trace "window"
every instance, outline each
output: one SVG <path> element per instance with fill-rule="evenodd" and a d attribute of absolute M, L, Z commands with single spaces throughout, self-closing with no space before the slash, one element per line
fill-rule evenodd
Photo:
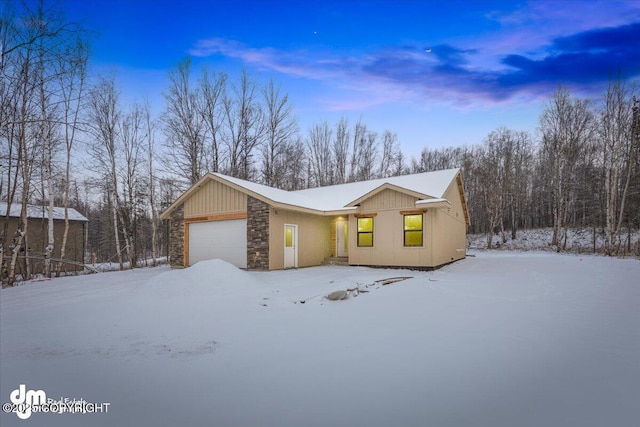
<path fill-rule="evenodd" d="M 404 246 L 410 247 L 415 246 L 423 246 L 423 214 L 411 214 L 403 216 L 404 224 Z"/>
<path fill-rule="evenodd" d="M 293 227 L 287 226 L 285 226 L 285 247 L 289 248 L 293 247 Z"/>
<path fill-rule="evenodd" d="M 357 218 L 357 247 L 373 247 L 373 217 L 366 217 L 364 218 Z"/>

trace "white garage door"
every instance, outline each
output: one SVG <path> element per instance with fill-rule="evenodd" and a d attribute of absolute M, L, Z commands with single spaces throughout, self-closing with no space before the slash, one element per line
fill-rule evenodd
<path fill-rule="evenodd" d="M 199 261 L 217 258 L 221 259 L 241 268 L 247 268 L 247 248 L 246 219 L 235 220 L 215 221 L 190 223 L 188 235 L 189 245 L 189 265 L 192 265 Z"/>

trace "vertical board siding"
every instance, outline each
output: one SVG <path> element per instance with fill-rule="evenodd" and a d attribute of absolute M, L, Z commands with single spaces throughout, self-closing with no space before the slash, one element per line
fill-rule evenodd
<path fill-rule="evenodd" d="M 201 188 L 189 197 L 185 202 L 185 218 L 221 213 L 246 212 L 247 204 L 247 198 L 245 194 L 219 182 L 211 180 L 204 184 Z"/>
<path fill-rule="evenodd" d="M 415 203 L 418 198 L 396 191 L 386 189 L 368 199 L 364 200 L 361 204 L 361 209 L 363 212 L 368 211 L 375 211 L 389 209 L 405 208 L 410 207 L 415 207 Z"/>

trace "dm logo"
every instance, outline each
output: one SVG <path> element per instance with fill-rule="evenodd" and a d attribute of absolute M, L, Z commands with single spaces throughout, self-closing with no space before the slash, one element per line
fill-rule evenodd
<path fill-rule="evenodd" d="M 17 407 L 16 415 L 21 419 L 27 419 L 31 416 L 33 407 L 46 404 L 47 400 L 45 391 L 41 390 L 26 390 L 26 384 L 20 384 L 18 389 L 13 390 L 10 394 L 10 401 Z"/>

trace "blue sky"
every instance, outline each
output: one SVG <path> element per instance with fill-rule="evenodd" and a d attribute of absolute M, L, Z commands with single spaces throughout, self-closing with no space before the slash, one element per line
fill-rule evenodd
<path fill-rule="evenodd" d="M 342 115 L 354 122 L 361 117 L 372 130 L 397 132 L 404 153 L 416 156 L 422 148 L 480 143 L 490 131 L 500 126 L 535 132 L 541 107 L 560 83 L 579 96 L 599 97 L 612 74 L 637 80 L 640 75 L 640 1 L 406 1 L 307 1 L 63 0 L 68 18 L 83 20 L 85 26 L 94 31 L 92 64 L 94 73 L 115 72 L 125 100 L 149 98 L 159 112 L 162 108 L 162 92 L 167 86 L 167 71 L 189 55 L 197 69 L 204 65 L 214 71 L 225 71 L 233 79 L 244 66 L 258 83 L 274 78 L 291 97 L 304 135 L 311 124 L 324 120 L 334 123 Z"/>

